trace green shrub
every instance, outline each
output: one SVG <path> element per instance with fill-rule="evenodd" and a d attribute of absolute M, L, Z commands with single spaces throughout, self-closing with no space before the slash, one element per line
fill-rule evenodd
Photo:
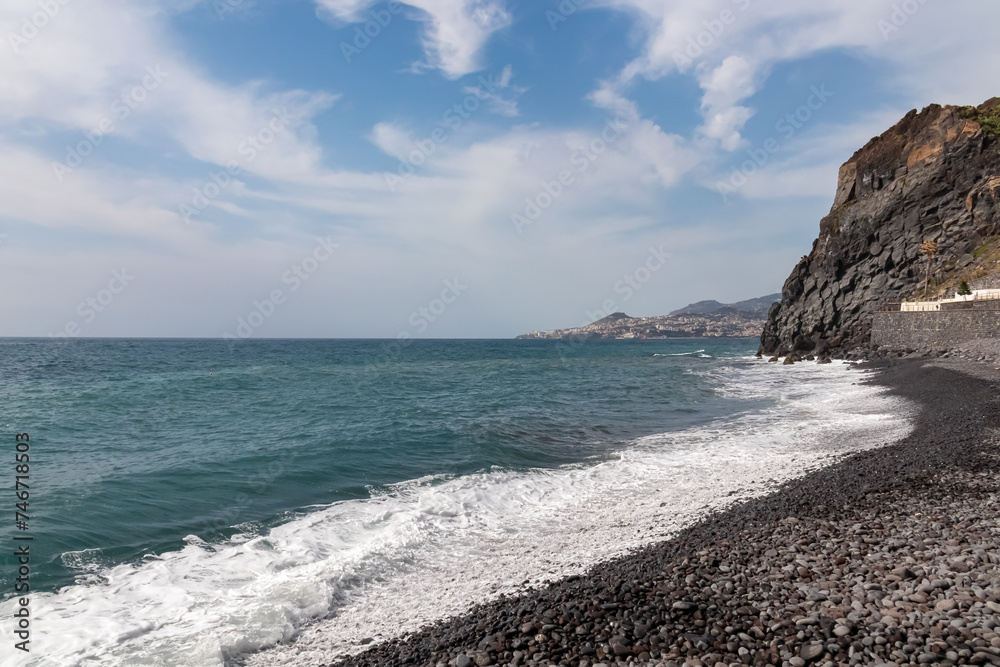
<path fill-rule="evenodd" d="M 973 120 L 980 124 L 984 132 L 995 137 L 1000 137 L 1000 106 L 994 107 L 985 111 L 980 111 L 977 107 L 969 106 L 959 107 L 958 112 L 961 117 Z"/>

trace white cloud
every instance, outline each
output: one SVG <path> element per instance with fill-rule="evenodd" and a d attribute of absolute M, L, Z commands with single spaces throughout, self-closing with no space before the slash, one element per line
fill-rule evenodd
<path fill-rule="evenodd" d="M 753 114 L 752 107 L 741 103 L 760 89 L 770 70 L 779 63 L 797 60 L 836 49 L 881 61 L 894 87 L 919 107 L 931 102 L 976 104 L 996 93 L 994 84 L 980 73 L 1000 67 L 1000 48 L 990 48 L 995 43 L 993 27 L 1000 18 L 1000 5 L 989 0 L 974 0 L 957 5 L 930 0 L 908 3 L 906 12 L 900 8 L 904 3 L 837 0 L 821 3 L 790 3 L 783 0 L 712 0 L 696 3 L 666 2 L 662 0 L 595 0 L 596 5 L 628 12 L 647 35 L 642 55 L 623 67 L 614 85 L 622 96 L 638 76 L 654 80 L 671 74 L 696 75 L 703 92 L 701 107 L 705 121 L 699 132 L 728 150 L 743 146 L 742 127 Z M 962 39 L 954 39 L 954 28 L 942 31 L 941 26 L 961 26 Z"/>
<path fill-rule="evenodd" d="M 640 116 L 636 104 L 622 95 L 618 87 L 611 82 L 603 81 L 588 97 L 597 107 L 608 110 L 632 122 L 637 122 Z"/>
<path fill-rule="evenodd" d="M 348 22 L 356 22 L 362 20 L 368 20 L 372 17 L 362 18 L 362 11 L 373 4 L 372 0 L 318 0 L 317 3 L 321 12 L 324 11 L 328 12 L 335 18 L 341 21 Z"/>
<path fill-rule="evenodd" d="M 404 4 L 420 10 L 419 18 L 425 25 L 422 39 L 426 61 L 415 65 L 417 69 L 429 68 L 441 70 L 448 78 L 457 78 L 482 68 L 480 52 L 492 34 L 510 25 L 512 19 L 505 7 L 505 0 L 406 0 Z M 348 22 L 368 21 L 372 18 L 362 12 L 372 5 L 375 0 L 316 0 L 319 7 L 329 12 L 338 19 Z"/>
<path fill-rule="evenodd" d="M 504 5 L 503 0 L 411 0 L 413 5 L 427 13 L 426 35 L 424 41 L 429 66 L 440 69 L 449 77 L 456 78 L 481 68 L 479 56 L 482 48 L 493 33 L 508 26 L 512 20 Z"/>
<path fill-rule="evenodd" d="M 742 106 L 734 106 L 726 108 L 709 108 L 706 114 L 705 123 L 699 130 L 706 137 L 717 140 L 726 151 L 733 151 L 747 144 L 740 133 L 743 127 L 753 114 L 752 109 Z"/>
<path fill-rule="evenodd" d="M 411 135 L 400 127 L 392 123 L 383 122 L 375 125 L 372 132 L 371 139 L 374 144 L 387 155 L 401 159 L 414 148 Z"/>
<path fill-rule="evenodd" d="M 729 56 L 717 67 L 706 72 L 700 79 L 701 86 L 704 91 L 703 105 L 709 109 L 730 107 L 753 94 L 756 90 L 755 81 L 755 68 L 745 59 L 739 56 Z"/>
<path fill-rule="evenodd" d="M 714 149 L 740 147 L 753 98 L 776 65 L 831 49 L 852 50 L 873 59 L 907 100 L 973 103 L 989 97 L 995 84 L 981 72 L 1000 68 L 989 30 L 998 11 L 974 1 L 961 7 L 929 2 L 886 42 L 876 24 L 892 7 L 835 0 L 821 7 L 755 0 L 688 67 L 679 69 L 673 54 L 736 2 L 681 3 L 649 0 L 607 2 L 631 13 L 648 31 L 644 54 L 593 91 L 589 101 L 628 127 L 608 142 L 602 125 L 566 128 L 526 124 L 501 133 L 470 122 L 451 135 L 397 193 L 388 192 L 382 173 L 328 169 L 311 119 L 337 100 L 329 93 L 277 89 L 270 83 L 222 84 L 178 50 L 160 8 L 121 0 L 91 0 L 85 10 L 72 3 L 27 45 L 22 56 L 0 49 L 0 200 L 4 201 L 0 277 L 15 280 L 14 266 L 44 273 L 44 279 L 13 282 L 21 292 L 3 297 L 6 322 L 31 322 L 36 304 L 63 303 L 45 316 L 58 326 L 86 290 L 80 279 L 98 281 L 124 258 L 147 269 L 124 316 L 110 315 L 88 334 L 221 335 L 260 297 L 279 284 L 283 270 L 313 246 L 315 234 L 332 235 L 345 251 L 262 330 L 261 335 L 396 335 L 444 278 L 458 275 L 471 285 L 467 298 L 427 335 L 505 335 L 542 325 L 539 319 L 556 307 L 551 326 L 574 325 L 612 293 L 619 274 L 635 265 L 650 244 L 666 244 L 677 260 L 659 284 L 622 308 L 630 312 L 661 313 L 688 300 L 674 279 L 710 273 L 703 297 L 735 300 L 773 290 L 800 251 L 775 234 L 814 234 L 812 223 L 841 161 L 901 116 L 904 109 L 887 108 L 843 126 L 821 116 L 746 183 L 740 208 L 727 220 L 675 201 L 673 189 L 696 174 L 708 188 L 716 181 L 707 165 L 747 159 L 742 153 L 715 155 Z M 114 100 L 141 83 L 146 66 L 160 66 L 169 76 L 116 130 L 113 138 L 147 162 L 169 152 L 187 159 L 186 168 L 145 171 L 96 156 L 57 184 L 43 139 L 46 132 L 79 135 L 109 114 Z M 426 63 L 453 77 L 475 70 L 490 36 L 511 21 L 502 2 L 413 0 L 424 28 Z M 698 81 L 703 121 L 692 137 L 680 136 L 644 117 L 628 93 L 637 76 L 653 79 L 679 72 Z M 209 170 L 237 155 L 242 141 L 267 127 L 275 111 L 288 108 L 291 121 L 192 225 L 183 225 L 176 208 L 206 181 Z M 524 233 L 517 234 L 510 217 L 557 180 L 567 170 L 574 180 Z M 403 125 L 381 121 L 370 130 L 373 146 L 394 157 L 412 150 L 412 138 Z M 489 104 L 493 112 L 515 117 L 522 88 L 508 65 Z M 0 11 L 0 31 L 16 30 L 22 16 L 36 8 L 35 0 L 9 0 Z M 340 21 L 364 21 L 372 1 L 322 1 Z M 59 243 L 27 242 L 31 234 L 58 241 L 84 239 L 99 249 L 66 251 Z M 961 24 L 971 35 L 956 44 L 940 26 Z M 754 277 L 746 293 L 732 293 L 734 272 Z M 756 242 L 762 247 L 760 256 L 742 251 Z M 4 333 L 44 333 L 36 327 Z"/>
<path fill-rule="evenodd" d="M 704 72 L 700 79 L 700 84 L 703 90 L 702 108 L 706 123 L 700 130 L 705 137 L 718 140 L 724 149 L 732 151 L 740 147 L 745 143 L 740 135 L 743 127 L 753 114 L 752 109 L 738 104 L 756 92 L 755 77 L 755 68 L 741 56 L 728 56 L 718 67 Z"/>
<path fill-rule="evenodd" d="M 47 127 L 51 132 L 74 130 L 94 132 L 105 121 L 113 122 L 114 128 L 109 134 L 139 142 L 164 141 L 177 143 L 192 158 L 215 164 L 237 160 L 245 170 L 277 178 L 306 173 L 319 166 L 320 150 L 301 135 L 310 131 L 309 118 L 334 103 L 336 95 L 298 91 L 262 94 L 259 82 L 237 87 L 217 83 L 173 49 L 163 32 L 163 15 L 154 4 L 129 3 L 124 0 L 93 0 L 85 6 L 67 5 L 19 49 L 0 48 L 0 122 L 10 124 L 25 121 Z M 12 0 L 0 7 L 0 34 L 20 31 L 22 18 L 38 12 L 37 4 L 30 0 Z M 250 161 L 240 154 L 240 145 L 263 132 L 269 145 Z M 272 121 L 279 112 L 287 120 L 280 131 L 273 133 Z"/>
<path fill-rule="evenodd" d="M 338 284 L 333 272 L 314 283 L 317 291 L 304 304 L 332 301 L 364 308 L 352 285 L 365 284 L 364 303 L 386 303 L 385 316 L 372 316 L 360 330 L 317 328 L 308 315 L 289 308 L 271 334 L 395 335 L 422 298 L 418 288 L 455 272 L 480 284 L 503 284 L 508 268 L 523 261 L 526 242 L 535 254 L 592 241 L 593 249 L 577 251 L 597 264 L 603 252 L 643 252 L 655 221 L 641 210 L 618 214 L 615 209 L 654 207 L 660 188 L 674 186 L 698 159 L 686 141 L 639 117 L 634 104 L 609 90 L 592 101 L 625 120 L 627 128 L 596 155 L 527 237 L 516 234 L 510 215 L 567 169 L 577 169 L 571 159 L 593 149 L 606 127 L 576 129 L 520 127 L 498 136 L 481 137 L 473 123 L 452 136 L 397 194 L 388 193 L 382 173 L 333 172 L 322 166 L 320 149 L 310 133 L 310 118 L 335 101 L 332 96 L 301 91 L 264 92 L 267 87 L 253 82 L 240 86 L 220 84 L 169 46 L 155 11 L 138 9 L 120 0 L 94 0 L 87 23 L 66 22 L 49 42 L 35 41 L 33 58 L 5 72 L 11 85 L 0 91 L 5 123 L 30 122 L 57 132 L 94 128 L 109 112 L 111 101 L 142 79 L 146 63 L 161 66 L 168 78 L 115 132 L 115 137 L 138 145 L 159 138 L 188 156 L 217 166 L 232 158 L 245 138 L 267 127 L 274 110 L 288 108 L 294 120 L 246 168 L 264 182 L 239 177 L 189 225 L 183 224 L 176 206 L 190 201 L 192 188 L 203 189 L 210 167 L 174 177 L 135 172 L 94 159 L 76 170 L 59 186 L 52 177 L 50 161 L 25 146 L 1 144 L 0 175 L 6 176 L 0 195 L 17 202 L 4 216 L 8 223 L 139 244 L 154 241 L 176 260 L 133 248 L 126 254 L 146 267 L 149 295 L 131 305 L 126 327 L 110 317 L 89 333 L 221 335 L 209 314 L 237 308 L 269 290 L 266 248 L 275 256 L 294 257 L 296 245 L 310 246 L 304 228 L 332 232 L 349 252 L 338 266 L 352 277 Z M 496 13 L 497 3 L 427 4 L 428 37 L 445 41 L 449 31 L 471 21 L 482 30 L 462 33 L 454 49 L 429 47 L 429 63 L 438 56 L 444 73 L 458 74 L 472 68 L 489 31 L 510 18 Z M 73 272 L 104 271 L 105 254 L 75 255 L 49 251 L 66 261 L 46 264 L 68 304 L 77 298 Z M 513 116 L 524 88 L 516 85 L 513 67 L 506 66 L 487 101 L 493 112 Z M 373 127 L 370 139 L 382 151 L 395 157 L 412 148 L 412 137 L 398 124 L 382 122 Z M 579 256 L 551 259 L 549 266 L 570 276 Z M 103 48 L 116 31 L 128 28 L 128 48 Z M 527 279 L 514 281 L 519 294 L 530 294 L 535 287 Z M 495 318 L 494 305 L 478 306 L 479 320 Z M 199 321 L 199 329 L 177 330 L 175 321 Z M 207 284 L 227 298 L 199 297 Z M 110 12 L 107 31 L 102 30 L 102 12 Z M 262 236 L 281 240 L 267 244 L 251 240 Z M 184 281 L 174 280 L 178 265 L 184 267 Z M 385 272 L 386 257 L 392 257 L 392 271 Z M 467 327 L 465 334 L 487 334 Z M 630 229 L 636 238 L 619 238 Z M 353 17 L 344 4 L 342 17 Z M 229 226 L 234 215 L 242 225 Z M 397 277 L 408 276 L 401 289 Z"/>
<path fill-rule="evenodd" d="M 498 115 L 509 117 L 517 117 L 520 113 L 517 100 L 528 88 L 512 85 L 513 71 L 512 65 L 508 64 L 503 69 L 500 78 L 491 84 L 492 91 L 483 85 L 465 87 L 463 91 L 486 100 L 491 110 Z"/>
<path fill-rule="evenodd" d="M 858 148 L 896 123 L 901 115 L 898 109 L 882 108 L 868 111 L 851 123 L 837 122 L 833 119 L 817 125 L 811 132 L 799 134 L 787 142 L 781 143 L 779 151 L 772 155 L 760 151 L 760 145 L 751 148 L 760 156 L 766 156 L 766 163 L 747 174 L 746 181 L 737 187 L 740 195 L 750 199 L 775 200 L 798 197 L 820 197 L 828 206 L 835 192 L 839 168 Z M 746 161 L 749 155 L 737 154 L 721 182 L 733 185 L 732 175 L 736 170 L 755 163 Z M 703 183 L 707 188 L 718 189 L 720 180 Z"/>
<path fill-rule="evenodd" d="M 652 182 L 662 187 L 667 188 L 677 185 L 683 176 L 695 168 L 702 161 L 699 152 L 691 148 L 682 137 L 664 132 L 661 127 L 647 120 L 639 120 L 633 135 L 632 144 L 633 156 L 640 165 L 648 165 L 648 171 L 642 182 L 648 183 Z"/>
<path fill-rule="evenodd" d="M 60 184 L 54 177 L 50 161 L 31 150 L 17 145 L 0 142 L 0 197 L 5 202 L 3 218 L 33 225 L 54 232 L 88 232 L 107 237 L 151 240 L 177 248 L 198 241 L 198 234 L 181 224 L 176 213 L 163 206 L 163 202 L 181 193 L 163 185 L 153 186 L 148 182 L 104 178 L 99 174 L 84 170 L 72 174 Z"/>

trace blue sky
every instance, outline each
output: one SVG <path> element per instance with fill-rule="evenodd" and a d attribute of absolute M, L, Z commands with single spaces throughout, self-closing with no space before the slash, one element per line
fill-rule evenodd
<path fill-rule="evenodd" d="M 579 325 L 610 309 L 653 316 L 704 298 L 734 301 L 777 291 L 797 259 L 808 251 L 833 195 L 839 164 L 908 111 L 932 103 L 977 104 L 998 93 L 988 73 L 1000 68 L 1000 47 L 992 34 L 1000 7 L 985 0 L 948 4 L 935 0 L 798 3 L 757 0 L 674 2 L 666 0 L 418 0 L 396 3 L 347 0 L 8 0 L 0 10 L 0 187 L 5 205 L 0 212 L 0 335 L 336 337 L 509 337 L 528 330 Z M 626 276 L 640 287 L 622 289 Z"/>

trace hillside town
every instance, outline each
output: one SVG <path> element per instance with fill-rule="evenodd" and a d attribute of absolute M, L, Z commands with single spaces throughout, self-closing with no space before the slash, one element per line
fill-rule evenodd
<path fill-rule="evenodd" d="M 767 308 L 772 296 L 728 305 L 712 301 L 695 304 L 663 316 L 631 317 L 621 311 L 584 326 L 556 330 L 536 331 L 518 336 L 518 339 L 579 339 L 602 340 L 625 339 L 654 339 L 696 337 L 758 337 L 765 323 Z"/>

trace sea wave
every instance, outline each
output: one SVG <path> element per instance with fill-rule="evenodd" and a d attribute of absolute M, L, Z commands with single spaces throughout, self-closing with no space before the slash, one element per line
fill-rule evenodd
<path fill-rule="evenodd" d="M 594 564 L 667 537 L 707 512 L 760 494 L 852 452 L 892 442 L 910 432 L 909 406 L 871 386 L 856 383 L 861 372 L 841 365 L 780 367 L 762 364 L 733 364 L 713 370 L 720 391 L 746 396 L 770 395 L 779 399 L 771 408 L 720 420 L 706 426 L 633 440 L 608 460 L 547 470 L 518 471 L 495 469 L 458 477 L 434 476 L 372 490 L 371 498 L 324 505 L 266 532 L 249 531 L 227 542 L 212 545 L 190 535 L 184 548 L 142 561 L 94 570 L 95 558 L 83 553 L 66 557 L 92 577 L 83 583 L 32 598 L 37 627 L 31 660 L 16 663 L 6 658 L 2 665 L 64 665 L 217 667 L 238 661 L 253 665 L 326 665 L 333 656 L 360 650 L 363 639 L 396 636 L 500 594 L 586 570 Z M 0 616 L 11 617 L 13 600 L 0 604 Z"/>
<path fill-rule="evenodd" d="M 652 357 L 670 357 L 689 356 L 700 355 L 705 357 L 709 357 L 712 355 L 706 355 L 704 349 L 694 351 L 678 353 L 653 353 Z"/>

